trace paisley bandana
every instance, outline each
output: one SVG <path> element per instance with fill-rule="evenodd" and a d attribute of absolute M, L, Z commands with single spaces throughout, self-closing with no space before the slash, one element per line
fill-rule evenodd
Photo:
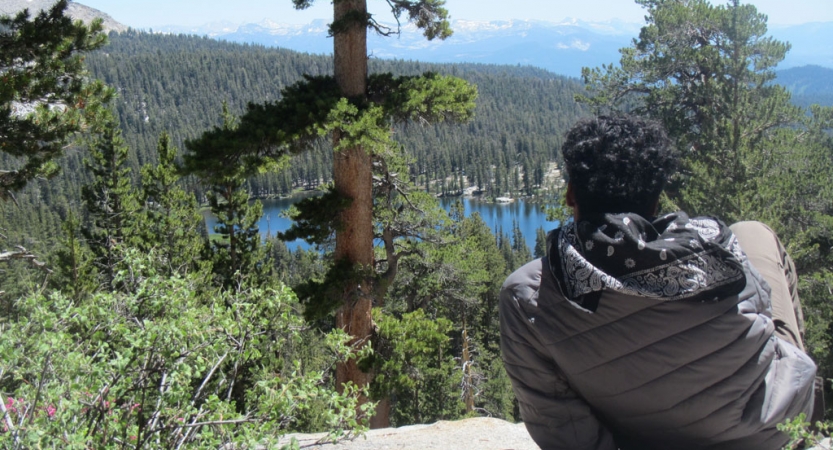
<path fill-rule="evenodd" d="M 567 225 L 550 233 L 549 254 L 550 268 L 565 294 L 573 305 L 591 313 L 596 310 L 602 291 L 611 290 L 624 294 L 670 301 L 685 299 L 705 301 L 716 301 L 738 293 L 746 285 L 742 264 L 746 258 L 731 230 L 718 219 L 707 217 L 689 218 L 684 212 L 677 212 L 649 221 L 637 214 L 607 214 Z"/>

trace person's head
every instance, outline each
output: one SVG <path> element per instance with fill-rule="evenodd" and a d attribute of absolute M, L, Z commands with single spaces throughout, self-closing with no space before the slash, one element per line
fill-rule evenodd
<path fill-rule="evenodd" d="M 655 216 L 659 198 L 667 180 L 677 169 L 677 155 L 670 140 L 661 125 L 656 122 L 627 115 L 603 116 L 581 120 L 567 133 L 562 152 L 568 180 L 567 204 L 576 210 L 576 215 L 584 217 L 595 214 L 632 212 L 647 218 Z"/>

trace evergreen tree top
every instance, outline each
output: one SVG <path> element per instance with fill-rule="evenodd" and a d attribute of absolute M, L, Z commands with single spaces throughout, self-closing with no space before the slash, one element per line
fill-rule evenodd
<path fill-rule="evenodd" d="M 453 34 L 448 21 L 448 11 L 444 8 L 445 0 L 386 0 L 397 23 L 397 29 L 395 30 L 380 23 L 370 14 L 366 12 L 347 16 L 330 24 L 330 35 L 334 35 L 343 31 L 349 27 L 351 23 L 358 22 L 373 30 L 380 35 L 387 36 L 399 33 L 403 16 L 407 16 L 407 21 L 414 24 L 423 31 L 424 36 L 430 41 L 436 38 L 445 39 Z M 315 0 L 292 0 L 296 9 L 304 9 L 309 8 Z"/>
<path fill-rule="evenodd" d="M 0 16 L 0 72 L 3 76 L 0 85 L 0 151 L 14 157 L 18 163 L 13 167 L 0 169 L 0 200 L 10 198 L 29 181 L 38 176 L 50 177 L 56 174 L 59 168 L 53 161 L 62 151 L 67 140 L 76 133 L 83 130 L 100 115 L 101 105 L 110 99 L 113 92 L 97 81 L 91 81 L 83 65 L 83 54 L 100 47 L 106 42 L 99 19 L 88 26 L 72 21 L 66 14 L 67 0 L 60 0 L 50 9 L 39 12 L 33 18 L 27 9 L 12 17 Z"/>

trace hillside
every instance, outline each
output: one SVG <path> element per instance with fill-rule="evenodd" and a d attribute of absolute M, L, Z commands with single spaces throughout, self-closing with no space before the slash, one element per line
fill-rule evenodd
<path fill-rule="evenodd" d="M 169 131 L 178 145 L 219 123 L 220 103 L 227 101 L 232 112 L 241 113 L 249 102 L 273 101 L 279 98 L 281 89 L 300 79 L 303 74 L 317 75 L 331 72 L 331 58 L 253 45 L 240 45 L 191 36 L 154 35 L 130 32 L 113 37 L 109 47 L 87 59 L 93 74 L 118 90 L 117 108 L 128 143 L 134 148 L 138 166 L 151 160 L 159 132 Z M 470 64 L 442 65 L 406 61 L 373 59 L 370 70 L 405 75 L 434 71 L 459 76 L 477 85 L 480 93 L 475 118 L 470 124 L 455 126 L 412 126 L 399 128 L 397 139 L 415 159 L 412 173 L 433 180 L 444 179 L 464 169 L 469 173 L 482 172 L 494 165 L 508 172 L 518 165 L 544 166 L 555 158 L 561 135 L 584 111 L 572 99 L 582 88 L 576 80 L 534 68 Z M 285 194 L 297 186 L 311 185 L 328 176 L 331 161 L 327 143 L 322 141 L 322 151 L 295 161 L 290 172 L 254 185 L 255 191 L 265 195 Z"/>
<path fill-rule="evenodd" d="M 802 107 L 806 107 L 812 104 L 819 104 L 825 106 L 833 106 L 833 69 L 816 65 L 807 65 L 809 66 L 797 67 L 788 69 L 777 72 L 777 82 L 787 88 L 792 95 L 793 103 Z"/>
<path fill-rule="evenodd" d="M 177 146 L 219 123 L 221 103 L 227 101 L 233 113 L 242 113 L 247 103 L 277 100 L 282 88 L 300 79 L 303 74 L 322 74 L 331 72 L 331 58 L 260 46 L 236 44 L 195 36 L 151 34 L 131 31 L 112 35 L 109 45 L 86 60 L 93 75 L 116 89 L 119 95 L 114 105 L 131 152 L 129 163 L 136 179 L 140 166 L 156 160 L 155 151 L 159 134 L 168 130 Z M 544 170 L 555 158 L 563 133 L 585 111 L 573 101 L 573 95 L 582 89 L 579 81 L 535 68 L 473 64 L 442 65 L 392 60 L 372 60 L 372 70 L 408 74 L 436 71 L 460 76 L 477 85 L 480 93 L 475 118 L 470 124 L 451 126 L 412 126 L 398 128 L 396 138 L 413 157 L 412 176 L 436 192 L 446 189 L 445 183 L 433 184 L 431 180 L 450 180 L 447 189 L 459 188 L 457 180 L 464 171 L 490 190 L 489 195 L 521 189 L 518 170 L 535 175 L 537 185 L 544 183 Z M 52 246 L 60 223 L 70 210 L 79 210 L 80 187 L 90 180 L 82 165 L 86 152 L 83 148 L 70 149 L 61 162 L 63 173 L 55 179 L 38 181 L 17 197 L 21 207 L 0 206 L 0 226 L 36 248 Z M 250 187 L 257 195 L 281 195 L 298 188 L 309 188 L 329 180 L 332 164 L 328 142 L 322 141 L 318 151 L 298 156 L 285 171 L 251 180 Z M 199 194 L 200 186 L 190 186 Z"/>
<path fill-rule="evenodd" d="M 68 15 L 74 19 L 88 23 L 94 19 L 98 18 L 102 19 L 104 30 L 110 32 L 110 31 L 121 32 L 126 31 L 128 27 L 118 22 L 106 13 L 75 2 L 70 1 L 67 10 Z M 0 0 L 0 15 L 12 15 L 24 9 L 29 9 L 30 13 L 51 7 L 55 2 L 55 0 Z"/>

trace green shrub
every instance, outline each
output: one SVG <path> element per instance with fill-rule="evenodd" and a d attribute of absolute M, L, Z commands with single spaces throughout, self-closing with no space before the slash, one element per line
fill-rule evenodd
<path fill-rule="evenodd" d="M 782 424 L 778 424 L 778 429 L 790 436 L 790 440 L 783 450 L 789 450 L 811 448 L 821 445 L 822 441 L 828 438 L 833 430 L 833 423 L 817 422 L 814 427 L 807 421 L 804 412 L 797 417 Z"/>
<path fill-rule="evenodd" d="M 128 251 L 117 272 L 120 284 L 131 287 L 128 293 L 99 293 L 80 303 L 60 293 L 30 295 L 17 301 L 15 321 L 0 322 L 0 414 L 0 448 L 214 448 L 231 443 L 248 446 L 276 441 L 282 432 L 296 428 L 299 418 L 315 407 L 320 413 L 317 425 L 337 435 L 363 428 L 365 419 L 357 414 L 357 390 L 349 389 L 338 395 L 329 382 L 330 367 L 350 354 L 345 333 L 334 332 L 322 338 L 318 364 L 294 363 L 290 349 L 299 346 L 304 327 L 293 292 L 283 285 L 257 288 L 240 286 L 233 290 L 213 291 L 198 285 L 197 278 L 165 277 L 154 273 L 153 257 Z"/>

